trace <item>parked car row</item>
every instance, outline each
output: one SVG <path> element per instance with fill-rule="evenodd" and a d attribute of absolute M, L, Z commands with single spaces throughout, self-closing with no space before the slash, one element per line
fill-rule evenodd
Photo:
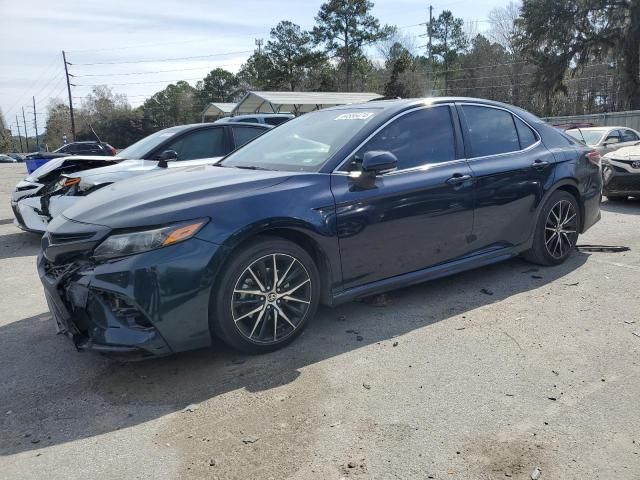
<path fill-rule="evenodd" d="M 18 187 L 37 192 L 31 197 L 13 197 L 18 217 L 26 218 L 20 205 L 30 198 L 40 200 L 29 207 L 46 229 L 37 266 L 50 310 L 60 330 L 70 336 L 77 348 L 119 354 L 162 355 L 211 345 L 213 336 L 244 352 L 259 353 L 278 349 L 295 339 L 311 321 L 319 304 L 331 305 L 498 262 L 519 255 L 541 265 L 558 265 L 571 254 L 579 235 L 599 220 L 602 182 L 600 153 L 520 109 L 492 101 L 462 98 L 379 101 L 312 112 L 271 129 L 267 126 L 229 122 L 169 129 L 143 139 L 109 160 L 114 164 L 96 169 L 82 169 L 83 162 L 96 162 L 96 157 L 75 161 L 64 159 Z M 53 205 L 59 205 L 63 215 L 54 215 Z M 59 175 L 54 186 L 46 182 Z"/>

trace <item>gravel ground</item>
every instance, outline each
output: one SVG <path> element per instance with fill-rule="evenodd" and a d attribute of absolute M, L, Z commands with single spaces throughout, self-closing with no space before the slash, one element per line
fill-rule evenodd
<path fill-rule="evenodd" d="M 562 266 L 538 269 L 518 259 L 388 294 L 386 302 L 349 304 L 333 309 L 324 308 L 303 335 L 286 350 L 251 358 L 221 347 L 143 362 L 122 365 L 91 353 L 77 353 L 67 338 L 55 335 L 34 265 L 40 239 L 14 228 L 8 200 L 11 189 L 23 175 L 24 166 L 0 165 L 0 292 L 0 477 L 22 479 L 149 478 L 290 479 L 529 479 L 537 467 L 543 479 L 640 479 L 640 367 L 640 298 L 637 291 L 640 266 L 640 201 L 602 204 L 603 220 L 582 237 L 580 243 L 626 245 L 632 250 L 625 253 L 576 253 Z"/>

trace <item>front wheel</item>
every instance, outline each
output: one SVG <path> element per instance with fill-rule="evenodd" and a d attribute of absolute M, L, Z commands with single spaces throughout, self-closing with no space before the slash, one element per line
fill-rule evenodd
<path fill-rule="evenodd" d="M 274 237 L 261 237 L 235 254 L 225 269 L 211 297 L 210 311 L 212 315 L 210 322 L 215 333 L 228 345 L 248 353 L 263 353 L 279 349 L 294 340 L 302 331 L 316 312 L 320 295 L 320 282 L 317 267 L 309 254 L 297 244 Z"/>
<path fill-rule="evenodd" d="M 530 262 L 542 265 L 556 265 L 564 262 L 575 248 L 581 223 L 579 205 L 575 198 L 566 191 L 556 191 L 545 203 L 540 214 L 536 227 L 532 248 L 524 254 L 524 258 Z"/>

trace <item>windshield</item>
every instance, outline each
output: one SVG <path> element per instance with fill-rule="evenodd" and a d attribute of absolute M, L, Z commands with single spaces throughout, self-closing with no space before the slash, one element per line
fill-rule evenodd
<path fill-rule="evenodd" d="M 330 110 L 309 113 L 285 123 L 259 137 L 225 158 L 220 164 L 226 166 L 288 171 L 318 171 L 327 160 L 380 112 L 380 108 L 354 108 Z"/>
<path fill-rule="evenodd" d="M 592 130 L 578 129 L 570 129 L 565 132 L 576 139 L 589 145 L 597 145 L 607 130 L 605 129 Z"/>
<path fill-rule="evenodd" d="M 142 139 L 123 150 L 119 152 L 117 156 L 127 159 L 143 159 L 155 148 L 166 140 L 182 130 L 182 127 L 171 127 L 152 134 Z"/>

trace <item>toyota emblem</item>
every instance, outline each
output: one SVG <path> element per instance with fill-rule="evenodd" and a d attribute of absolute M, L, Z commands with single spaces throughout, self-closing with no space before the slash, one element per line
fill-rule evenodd
<path fill-rule="evenodd" d="M 632 168 L 640 169 L 640 161 L 633 161 L 635 162 L 631 162 L 633 163 L 631 164 Z"/>

